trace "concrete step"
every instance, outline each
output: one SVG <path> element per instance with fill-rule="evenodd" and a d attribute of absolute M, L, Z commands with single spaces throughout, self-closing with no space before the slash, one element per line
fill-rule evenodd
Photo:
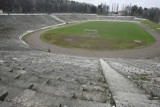
<path fill-rule="evenodd" d="M 73 99 L 66 98 L 64 97 L 52 96 L 51 94 L 47 94 L 39 93 L 35 91 L 27 89 L 28 90 L 24 90 L 24 92 L 16 97 L 15 98 L 13 101 L 14 101 L 14 103 L 20 104 L 24 106 L 31 107 L 33 106 L 38 107 L 111 107 L 110 104 L 102 103 L 95 102 L 89 101 L 77 100 L 73 98 Z"/>
<path fill-rule="evenodd" d="M 136 87 L 133 83 L 117 72 L 113 69 L 112 69 L 110 65 L 102 59 L 100 59 L 100 63 L 102 67 L 103 73 L 107 82 L 108 82 L 113 98 L 117 106 L 118 107 L 127 107 L 125 106 L 130 107 L 130 106 L 137 107 L 159 107 L 160 103 L 157 101 L 152 101 L 148 99 L 148 95 L 147 95 L 141 90 Z"/>
<path fill-rule="evenodd" d="M 2 101 L 4 102 L 0 101 L 0 107 L 26 107 L 19 104 L 15 104 L 10 102 Z"/>

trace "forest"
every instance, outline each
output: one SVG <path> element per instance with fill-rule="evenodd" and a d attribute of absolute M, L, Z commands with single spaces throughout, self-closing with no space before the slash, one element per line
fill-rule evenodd
<path fill-rule="evenodd" d="M 112 15 L 117 14 L 121 11 L 122 14 L 120 15 L 129 16 L 134 16 L 142 18 L 145 18 L 155 22 L 159 23 L 160 19 L 160 9 L 158 8 L 144 8 L 140 6 L 134 5 L 129 5 L 123 6 L 122 10 L 119 9 L 119 5 L 117 3 L 117 5 L 113 7 L 103 3 L 101 3 L 97 6 L 93 5 L 94 4 L 80 3 L 75 1 L 67 0 L 0 0 L 0 10 L 3 10 L 4 13 L 27 13 L 49 13 L 47 14 L 54 13 L 88 13 L 93 14 L 108 15 Z"/>

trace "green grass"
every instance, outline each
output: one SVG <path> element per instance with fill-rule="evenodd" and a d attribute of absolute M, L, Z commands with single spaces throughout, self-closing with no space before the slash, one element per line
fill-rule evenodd
<path fill-rule="evenodd" d="M 160 29 L 156 29 L 159 28 L 160 28 L 160 24 L 147 20 L 143 20 L 145 21 L 141 22 L 152 29 L 156 30 L 156 31 L 160 32 Z"/>
<path fill-rule="evenodd" d="M 26 42 L 27 42 L 27 38 L 32 34 L 30 33 L 27 34 L 22 37 L 22 40 Z"/>
<path fill-rule="evenodd" d="M 156 40 L 139 25 L 135 23 L 125 22 L 113 22 L 101 21 L 97 21 L 95 22 L 89 22 L 77 24 L 72 25 L 54 29 L 46 32 L 41 35 L 41 39 L 46 42 L 49 43 L 58 45 L 63 47 L 70 48 L 79 48 L 95 50 L 109 50 L 126 49 L 130 49 L 144 47 L 153 44 L 155 41 Z M 98 31 L 97 35 L 92 36 L 85 33 L 84 29 L 96 30 Z M 138 43 L 134 41 L 136 40 L 143 41 L 140 43 Z"/>
<path fill-rule="evenodd" d="M 140 74 L 140 80 L 145 81 L 150 81 L 150 80 L 147 74 Z"/>

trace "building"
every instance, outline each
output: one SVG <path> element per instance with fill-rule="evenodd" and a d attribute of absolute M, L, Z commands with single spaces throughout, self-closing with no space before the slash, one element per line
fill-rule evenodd
<path fill-rule="evenodd" d="M 3 14 L 3 10 L 0 10 L 0 14 Z"/>

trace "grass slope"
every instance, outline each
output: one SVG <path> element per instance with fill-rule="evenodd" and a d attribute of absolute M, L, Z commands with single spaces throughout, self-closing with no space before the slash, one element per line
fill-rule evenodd
<path fill-rule="evenodd" d="M 42 34 L 41 37 L 42 40 L 48 43 L 55 44 L 63 47 L 72 48 L 81 48 L 95 50 L 108 50 L 127 49 L 138 48 L 143 46 L 147 46 L 155 42 L 155 39 L 141 27 L 137 24 L 136 23 L 124 22 L 113 22 L 101 21 L 98 21 L 94 22 L 88 22 L 59 28 L 48 31 Z M 87 34 L 84 29 L 97 30 L 98 34 L 93 36 Z M 143 41 L 140 43 L 138 43 L 134 41 L 136 40 Z"/>
<path fill-rule="evenodd" d="M 160 24 L 147 20 L 143 20 L 145 21 L 141 22 L 152 29 L 156 30 L 156 31 L 160 32 Z"/>

